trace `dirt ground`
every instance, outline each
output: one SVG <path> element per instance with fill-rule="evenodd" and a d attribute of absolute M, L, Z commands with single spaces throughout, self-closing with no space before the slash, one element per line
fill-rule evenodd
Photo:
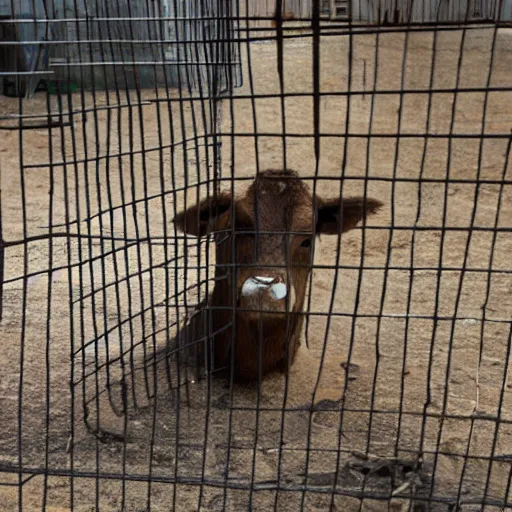
<path fill-rule="evenodd" d="M 213 253 L 190 238 L 187 251 L 170 222 L 176 210 L 207 194 L 213 166 L 213 151 L 191 141 L 169 150 L 170 143 L 208 132 L 209 107 L 197 101 L 165 101 L 166 91 L 143 91 L 140 110 L 103 107 L 136 100 L 136 94 L 74 94 L 62 110 L 88 110 L 73 116 L 73 129 L 1 130 L 0 158 L 3 241 L 11 242 L 33 237 L 29 243 L 6 246 L 0 343 L 0 484 L 1 510 L 106 511 L 270 510 L 295 511 L 409 510 L 411 492 L 418 498 L 416 511 L 431 496 L 431 511 L 464 510 L 503 510 L 500 503 L 512 500 L 512 385 L 507 382 L 512 311 L 512 171 L 507 146 L 512 124 L 512 92 L 492 90 L 512 86 L 512 32 L 488 30 L 457 32 L 394 34 L 321 37 L 320 92 L 339 93 L 320 97 L 319 195 L 339 195 L 343 167 L 343 195 L 360 194 L 367 182 L 367 194 L 384 201 L 387 206 L 362 229 L 343 235 L 337 282 L 335 276 L 337 237 L 322 237 L 316 247 L 308 330 L 288 381 L 276 374 L 261 385 L 229 385 L 220 379 L 200 380 L 171 366 L 172 379 L 190 382 L 170 392 L 165 361 L 146 368 L 142 360 L 174 335 L 187 310 L 210 290 L 198 281 L 212 276 Z M 257 168 L 282 167 L 285 143 L 287 165 L 309 179 L 315 175 L 313 96 L 286 96 L 283 127 L 280 98 L 238 99 L 222 104 L 222 177 L 252 177 Z M 234 95 L 280 93 L 275 42 L 243 45 L 244 84 Z M 313 89 L 311 38 L 287 39 L 284 48 L 284 92 L 310 94 Z M 371 90 L 448 89 L 456 87 L 478 89 L 469 93 L 372 94 Z M 48 112 L 45 94 L 23 102 L 23 114 Z M 91 426 L 126 438 L 101 442 L 83 426 L 85 410 Z M 0 115 L 18 113 L 18 100 L 0 97 Z M 120 376 L 125 375 L 124 415 Z M 250 182 L 234 181 L 237 193 Z M 76 234 L 97 236 L 79 243 Z M 343 96 L 350 88 L 367 94 Z M 51 96 L 51 111 L 58 111 L 57 99 Z M 62 477 L 72 469 L 82 477 Z M 378 499 L 357 500 L 361 493 Z M 109 206 L 128 205 L 108 213 Z M 48 233 L 66 233 L 48 240 Z M 136 245 L 133 238 L 150 238 Z M 17 475 L 18 464 L 28 471 Z"/>

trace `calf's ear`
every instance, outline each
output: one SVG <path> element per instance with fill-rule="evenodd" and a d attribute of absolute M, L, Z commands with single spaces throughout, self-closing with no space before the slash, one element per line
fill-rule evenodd
<path fill-rule="evenodd" d="M 215 196 L 204 199 L 199 203 L 178 214 L 173 221 L 177 228 L 185 233 L 200 237 L 205 236 L 213 230 L 216 221 L 220 216 L 231 208 L 232 200 L 231 193 L 227 192 L 222 192 Z"/>
<path fill-rule="evenodd" d="M 358 222 L 370 215 L 377 213 L 384 204 L 378 200 L 371 198 L 354 197 L 341 199 L 340 198 L 324 200 L 319 198 L 318 201 L 316 230 L 317 234 L 335 234 L 348 231 L 354 228 Z"/>

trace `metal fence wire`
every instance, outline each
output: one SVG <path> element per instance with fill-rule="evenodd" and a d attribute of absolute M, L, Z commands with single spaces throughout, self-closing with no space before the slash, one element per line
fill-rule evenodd
<path fill-rule="evenodd" d="M 323 511 L 501 511 L 512 507 L 512 360 L 512 2 L 452 0 L 0 0 L 0 366 L 0 509 L 7 511 Z"/>

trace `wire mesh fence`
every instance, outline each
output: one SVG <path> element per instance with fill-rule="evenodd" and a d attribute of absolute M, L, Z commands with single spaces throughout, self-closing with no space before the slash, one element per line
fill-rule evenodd
<path fill-rule="evenodd" d="M 129 1 L 0 0 L 0 135 L 0 493 L 3 510 L 151 511 L 170 510 L 359 510 L 499 511 L 512 507 L 512 386 L 508 380 L 512 326 L 512 42 L 510 1 L 257 1 L 191 0 Z"/>

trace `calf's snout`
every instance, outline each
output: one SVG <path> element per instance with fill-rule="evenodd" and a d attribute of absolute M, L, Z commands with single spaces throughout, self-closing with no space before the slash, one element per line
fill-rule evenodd
<path fill-rule="evenodd" d="M 284 300 L 288 294 L 288 288 L 281 277 L 253 276 L 246 279 L 241 288 L 241 297 L 252 297 L 258 295 L 266 295 L 274 300 Z"/>

